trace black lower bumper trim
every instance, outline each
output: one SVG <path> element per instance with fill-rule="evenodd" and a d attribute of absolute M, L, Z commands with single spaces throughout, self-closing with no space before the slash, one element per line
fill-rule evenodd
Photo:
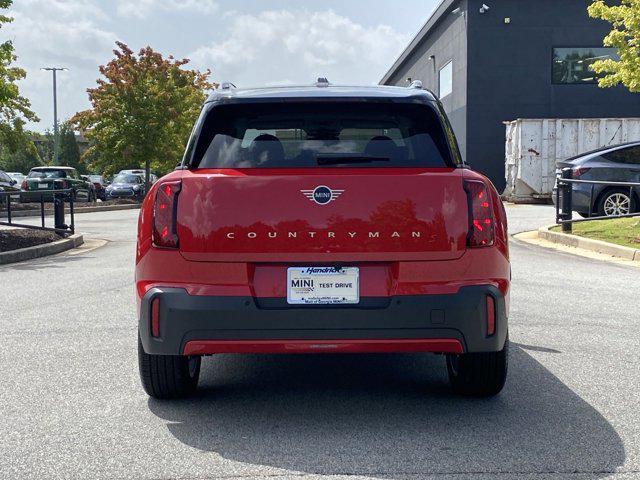
<path fill-rule="evenodd" d="M 457 294 L 384 297 L 363 297 L 358 305 L 342 306 L 289 306 L 284 298 L 269 298 L 206 296 L 191 296 L 183 288 L 151 288 L 142 299 L 139 320 L 139 333 L 145 351 L 150 354 L 181 355 L 187 341 L 194 340 L 279 340 L 401 339 L 450 338 L 460 340 L 466 352 L 500 351 L 503 347 L 507 332 L 507 318 L 504 298 L 498 289 L 489 285 L 462 287 Z M 496 304 L 496 333 L 490 337 L 486 333 L 486 295 L 494 296 Z M 150 319 L 151 303 L 156 297 L 159 301 L 160 336 L 156 338 L 150 335 Z"/>

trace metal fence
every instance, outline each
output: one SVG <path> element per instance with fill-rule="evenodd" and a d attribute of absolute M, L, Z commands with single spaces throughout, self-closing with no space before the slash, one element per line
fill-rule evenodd
<path fill-rule="evenodd" d="M 634 201 L 635 197 L 633 189 L 640 188 L 640 183 L 634 182 L 620 182 L 572 179 L 572 168 L 564 168 L 557 180 L 556 199 L 555 203 L 556 207 L 556 223 L 562 226 L 562 232 L 571 232 L 573 223 L 597 220 L 605 220 L 615 218 L 620 218 L 640 216 L 640 211 L 637 209 Z M 601 185 L 626 188 L 629 188 L 629 196 L 630 202 L 628 214 L 613 215 L 607 216 L 593 216 L 594 194 L 596 185 Z M 586 184 L 590 185 L 590 190 L 589 209 L 587 218 L 573 219 L 573 184 Z"/>
<path fill-rule="evenodd" d="M 21 191 L 22 192 L 11 191 L 0 191 L 0 206 L 6 207 L 6 212 L 1 210 L 0 225 L 40 230 L 51 231 L 62 234 L 70 233 L 75 234 L 74 207 L 74 196 L 73 189 L 65 189 L 61 188 L 62 184 L 54 181 L 55 190 Z M 12 209 L 12 197 L 18 196 L 19 194 L 21 198 L 27 198 L 31 201 L 39 202 L 40 206 L 39 212 L 40 220 L 40 225 L 34 225 L 14 222 L 14 213 Z M 47 213 L 45 207 L 45 198 L 51 198 L 53 201 L 53 213 L 54 227 L 46 226 L 45 218 Z M 69 203 L 70 224 L 65 224 L 65 203 Z M 4 213 L 6 213 L 6 221 L 4 218 Z"/>

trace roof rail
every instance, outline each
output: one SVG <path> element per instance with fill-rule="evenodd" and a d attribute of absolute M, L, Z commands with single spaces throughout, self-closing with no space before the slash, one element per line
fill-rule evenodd
<path fill-rule="evenodd" d="M 419 80 L 413 80 L 409 86 L 408 88 L 419 89 L 423 89 L 423 85 L 421 81 Z"/>
<path fill-rule="evenodd" d="M 326 77 L 318 77 L 316 82 L 315 85 L 315 86 L 320 87 L 327 87 L 331 84 L 330 83 Z"/>
<path fill-rule="evenodd" d="M 219 87 L 219 89 L 226 90 L 238 88 L 233 83 L 229 82 L 222 82 Z"/>

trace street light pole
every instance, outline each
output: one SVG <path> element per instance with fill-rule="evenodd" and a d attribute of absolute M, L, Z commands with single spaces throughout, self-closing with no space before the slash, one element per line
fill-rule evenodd
<path fill-rule="evenodd" d="M 47 71 L 51 71 L 53 76 L 53 93 L 54 115 L 54 153 L 53 164 L 58 166 L 59 159 L 58 142 L 58 127 L 57 104 L 57 71 L 66 71 L 69 69 L 62 67 L 45 67 L 40 70 Z"/>

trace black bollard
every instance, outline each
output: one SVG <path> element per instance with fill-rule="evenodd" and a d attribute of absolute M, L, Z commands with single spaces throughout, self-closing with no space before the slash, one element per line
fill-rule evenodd
<path fill-rule="evenodd" d="M 562 223 L 562 232 L 567 233 L 572 233 L 572 223 L 569 222 L 572 220 L 572 183 L 568 182 L 562 182 L 561 185 L 562 190 L 561 205 L 561 217 L 563 221 L 567 221 L 567 223 Z M 572 168 L 563 168 L 562 171 L 561 176 L 563 180 L 570 179 L 572 178 Z"/>
<path fill-rule="evenodd" d="M 67 225 L 65 223 L 64 198 L 64 193 L 55 192 L 53 196 L 54 196 L 54 225 L 56 229 L 67 229 Z M 63 190 L 66 182 L 63 180 L 54 180 L 54 190 Z"/>

